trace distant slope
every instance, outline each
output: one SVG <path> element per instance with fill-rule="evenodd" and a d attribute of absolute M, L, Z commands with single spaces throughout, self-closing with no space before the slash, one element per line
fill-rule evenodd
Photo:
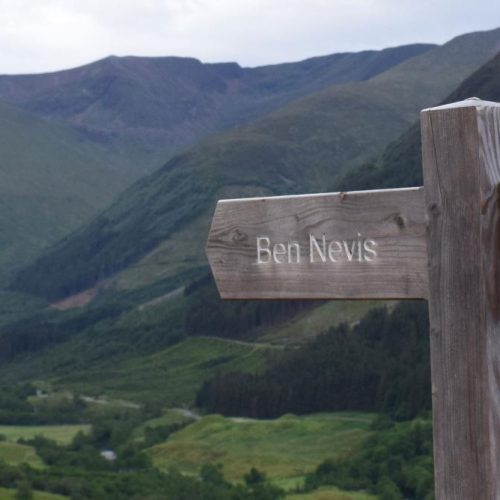
<path fill-rule="evenodd" d="M 129 178 L 88 142 L 79 140 L 75 133 L 6 104 L 0 104 L 0 284 L 5 283 L 6 278 L 11 275 L 14 269 L 27 263 L 43 249 L 87 220 L 110 201 L 112 197 L 129 183 Z"/>
<path fill-rule="evenodd" d="M 421 148 L 420 126 L 417 122 L 408 129 L 405 133 L 387 147 L 379 158 L 368 162 L 349 172 L 331 186 L 333 190 L 352 190 L 416 186 L 422 185 Z M 472 97 L 478 97 L 484 100 L 500 102 L 500 53 L 466 79 L 463 83 L 444 100 L 442 104 L 460 101 Z"/>
<path fill-rule="evenodd" d="M 216 197 L 323 191 L 346 169 L 379 153 L 385 145 L 414 121 L 420 109 L 441 101 L 459 82 L 492 56 L 500 45 L 500 30 L 462 35 L 441 47 L 433 49 L 365 82 L 334 86 L 297 101 L 251 125 L 217 136 L 169 161 L 163 168 L 138 182 L 119 197 L 116 202 L 88 225 L 61 242 L 49 253 L 17 275 L 13 285 L 15 289 L 56 299 L 72 294 L 137 263 L 144 272 L 150 272 L 150 283 L 168 267 L 170 275 L 178 270 L 169 259 L 168 249 L 177 246 L 173 235 L 183 231 L 183 247 L 189 249 L 189 267 L 204 263 L 203 250 L 209 215 Z M 153 263 L 139 260 L 158 249 L 161 244 L 167 250 Z"/>
<path fill-rule="evenodd" d="M 0 76 L 0 101 L 9 102 L 45 118 L 69 124 L 122 159 L 122 163 L 139 174 L 158 166 L 174 153 L 211 133 L 262 115 L 296 98 L 335 84 L 365 80 L 398 64 L 407 59 L 424 53 L 434 46 L 426 44 L 416 44 L 377 51 L 336 54 L 298 62 L 254 68 L 242 68 L 237 63 L 203 64 L 196 59 L 175 57 L 110 57 L 78 68 L 46 74 L 32 75 Z"/>

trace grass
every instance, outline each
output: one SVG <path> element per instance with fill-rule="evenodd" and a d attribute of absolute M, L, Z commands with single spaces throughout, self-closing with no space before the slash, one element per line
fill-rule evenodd
<path fill-rule="evenodd" d="M 53 425 L 31 426 L 14 426 L 0 425 L 0 434 L 6 436 L 7 442 L 14 443 L 20 439 L 31 439 L 39 435 L 49 439 L 53 440 L 62 445 L 70 443 L 74 436 L 80 431 L 87 432 L 90 430 L 90 425 Z"/>
<path fill-rule="evenodd" d="M 187 226 L 174 233 L 172 237 L 162 242 L 151 252 L 136 263 L 127 268 L 116 277 L 116 286 L 120 289 L 132 289 L 151 284 L 161 279 L 178 273 L 191 268 L 207 265 L 204 246 L 202 242 L 206 240 L 212 214 L 208 212 L 197 218 Z M 193 242 L 193 234 L 199 234 L 200 242 Z"/>
<path fill-rule="evenodd" d="M 160 401 L 166 406 L 173 407 L 193 406 L 197 391 L 202 383 L 218 371 L 243 370 L 257 370 L 265 363 L 267 348 L 263 346 L 244 345 L 222 339 L 201 338 L 190 338 L 154 354 L 124 360 L 107 367 L 101 365 L 94 370 L 86 370 L 84 379 L 80 374 L 62 378 L 56 381 L 55 385 L 66 388 L 76 393 L 85 394 L 102 393 L 113 398 L 121 398 L 137 402 Z"/>
<path fill-rule="evenodd" d="M 182 424 L 189 423 L 194 421 L 194 419 L 183 414 L 182 410 L 178 409 L 167 409 L 161 417 L 159 417 L 145 421 L 139 426 L 135 429 L 132 438 L 141 441 L 144 437 L 144 432 L 147 427 L 154 427 L 170 425 L 175 424 Z"/>
<path fill-rule="evenodd" d="M 391 301 L 383 301 L 356 300 L 349 301 L 346 300 L 342 301 L 328 301 L 295 317 L 290 321 L 274 329 L 259 340 L 271 342 L 277 344 L 302 344 L 318 334 L 326 331 L 332 327 L 344 323 L 352 324 L 357 322 L 371 309 L 386 305 L 391 307 L 397 302 Z"/>
<path fill-rule="evenodd" d="M 22 464 L 26 464 L 34 468 L 42 468 L 44 465 L 34 448 L 30 446 L 8 441 L 0 442 L 0 461 L 4 461 L 6 464 L 16 466 Z"/>
<path fill-rule="evenodd" d="M 327 413 L 301 417 L 289 414 L 275 420 L 231 419 L 216 415 L 207 416 L 174 434 L 164 443 L 150 449 L 154 464 L 162 470 L 174 466 L 183 472 L 196 474 L 203 463 L 221 463 L 224 467 L 224 474 L 231 481 L 240 481 L 252 466 L 265 472 L 271 480 L 281 480 L 302 476 L 311 471 L 322 461 L 356 447 L 368 434 L 373 414 L 347 413 Z"/>
<path fill-rule="evenodd" d="M 350 492 L 342 491 L 334 487 L 323 487 L 312 492 L 303 494 L 295 494 L 287 495 L 286 499 L 289 500 L 376 500 L 375 496 L 369 494 L 358 492 Z"/>
<path fill-rule="evenodd" d="M 50 493 L 39 491 L 33 491 L 32 500 L 64 500 L 68 498 L 68 497 Z M 16 489 L 0 488 L 0 500 L 16 500 Z"/>

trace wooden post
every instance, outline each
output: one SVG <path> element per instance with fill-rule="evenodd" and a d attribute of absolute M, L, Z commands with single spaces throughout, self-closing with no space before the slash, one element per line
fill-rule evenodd
<path fill-rule="evenodd" d="M 431 350 L 436 498 L 440 500 L 500 500 L 500 113 L 500 105 L 474 99 L 422 111 L 421 118 L 425 199 L 428 221 L 429 303 L 431 327 Z"/>

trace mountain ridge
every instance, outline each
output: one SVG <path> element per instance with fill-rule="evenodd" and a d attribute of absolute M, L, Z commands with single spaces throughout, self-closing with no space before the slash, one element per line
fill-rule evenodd
<path fill-rule="evenodd" d="M 0 99 L 20 107 L 45 118 L 61 122 L 73 127 L 86 137 L 98 142 L 120 158 L 131 166 L 143 173 L 159 166 L 160 161 L 213 133 L 253 119 L 277 108 L 294 99 L 330 85 L 369 78 L 406 59 L 424 53 L 435 46 L 429 44 L 415 44 L 406 46 L 356 53 L 333 54 L 296 62 L 253 68 L 242 68 L 236 63 L 202 63 L 195 58 L 163 57 L 112 56 L 79 67 L 57 72 L 29 75 L 0 75 Z M 139 156 L 134 148 L 143 152 Z"/>

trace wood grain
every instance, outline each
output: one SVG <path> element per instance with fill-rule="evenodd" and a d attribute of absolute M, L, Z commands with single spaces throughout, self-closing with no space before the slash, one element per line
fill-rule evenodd
<path fill-rule="evenodd" d="M 231 299 L 393 299 L 426 298 L 428 289 L 425 212 L 422 188 L 404 189 L 230 200 L 220 201 L 216 208 L 207 245 L 207 255 L 222 298 Z M 288 262 L 282 253 L 284 247 L 278 246 L 277 262 L 258 263 L 256 239 L 266 236 L 272 244 L 298 243 L 302 253 L 300 262 Z M 307 254 L 311 244 L 311 234 L 319 241 L 325 234 L 325 241 L 339 241 L 340 247 L 336 244 L 335 262 L 328 259 L 324 262 L 317 258 L 312 263 Z M 355 239 L 376 241 L 377 257 L 369 260 L 358 256 L 349 261 L 341 247 L 345 243 L 350 250 Z"/>
<path fill-rule="evenodd" d="M 485 500 L 500 499 L 500 308 L 500 199 L 498 186 L 500 181 L 500 106 L 472 99 L 464 102 L 423 111 L 421 116 L 423 159 L 426 206 L 429 223 L 428 240 L 429 262 L 429 301 L 431 328 L 431 347 L 436 495 L 438 500 Z"/>

